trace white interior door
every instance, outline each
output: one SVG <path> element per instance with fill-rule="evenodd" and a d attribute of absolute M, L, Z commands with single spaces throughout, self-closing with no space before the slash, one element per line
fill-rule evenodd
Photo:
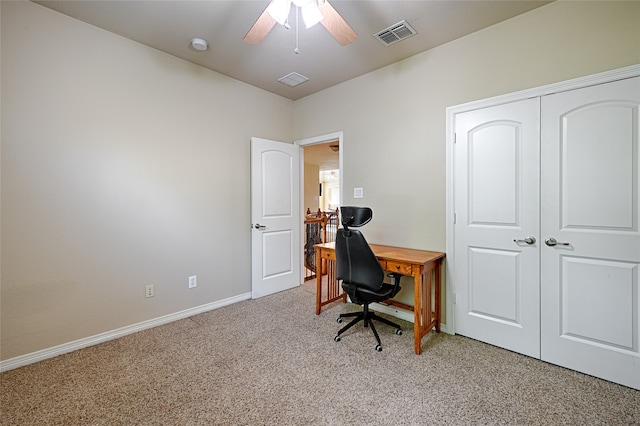
<path fill-rule="evenodd" d="M 638 220 L 640 196 L 639 161 L 640 77 L 547 96 L 542 99 L 541 133 L 542 137 L 541 162 L 543 170 L 541 192 L 541 307 L 541 354 L 543 360 L 632 387 L 640 390 L 640 358 L 639 354 L 640 324 L 639 312 L 640 298 L 639 287 L 640 237 Z M 559 243 L 548 245 L 543 241 L 552 237 Z"/>
<path fill-rule="evenodd" d="M 539 99 L 535 98 L 455 115 L 456 141 L 454 145 L 455 262 L 456 268 L 455 309 L 455 321 L 457 333 L 531 356 L 539 357 L 540 346 L 539 329 Z"/>
<path fill-rule="evenodd" d="M 251 154 L 252 266 L 252 297 L 257 298 L 300 285 L 301 269 L 300 228 L 300 164 L 300 146 L 257 138 L 251 138 Z"/>

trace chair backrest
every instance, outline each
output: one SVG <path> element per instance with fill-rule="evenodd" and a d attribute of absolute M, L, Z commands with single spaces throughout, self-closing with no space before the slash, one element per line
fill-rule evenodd
<path fill-rule="evenodd" d="M 382 287 L 384 279 L 384 272 L 376 257 L 361 232 L 357 230 L 348 228 L 352 226 L 357 227 L 368 223 L 372 217 L 372 212 L 370 208 L 362 207 L 341 207 L 341 214 L 343 227 L 337 231 L 335 244 L 336 254 L 336 276 L 345 282 L 355 284 L 376 291 Z"/>
<path fill-rule="evenodd" d="M 364 207 L 344 206 L 340 208 L 341 222 L 344 228 L 353 227 L 360 227 L 368 223 L 372 219 L 373 213 L 370 207 Z"/>

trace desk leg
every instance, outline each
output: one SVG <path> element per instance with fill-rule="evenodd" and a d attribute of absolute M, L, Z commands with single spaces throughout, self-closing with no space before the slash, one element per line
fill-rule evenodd
<path fill-rule="evenodd" d="M 435 271 L 435 305 L 434 309 L 435 313 L 435 326 L 436 332 L 440 333 L 441 309 L 441 272 L 442 260 L 440 259 L 436 262 Z"/>
<path fill-rule="evenodd" d="M 316 306 L 316 315 L 319 315 L 321 311 L 322 287 L 322 261 L 321 250 L 316 249 Z"/>
<path fill-rule="evenodd" d="M 423 335 L 423 331 L 427 324 L 427 315 L 430 311 L 430 291 L 425 291 L 425 287 L 424 283 L 425 279 L 424 272 L 419 275 L 413 277 L 414 281 L 414 347 L 415 353 L 419 355 L 421 352 L 421 342 Z"/>
<path fill-rule="evenodd" d="M 439 260 L 432 264 L 426 264 L 419 276 L 414 276 L 414 346 L 416 355 L 421 353 L 421 340 L 431 329 L 435 328 L 436 332 L 440 332 L 440 282 L 441 278 L 440 271 L 441 261 Z M 432 286 L 434 283 L 434 288 L 434 302 L 432 302 Z"/>

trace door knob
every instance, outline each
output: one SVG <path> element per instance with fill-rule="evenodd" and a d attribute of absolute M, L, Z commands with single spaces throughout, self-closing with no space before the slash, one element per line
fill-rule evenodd
<path fill-rule="evenodd" d="M 525 243 L 531 245 L 531 244 L 535 244 L 536 240 L 535 237 L 531 236 L 529 236 L 523 239 L 514 239 L 513 241 L 517 243 Z"/>
<path fill-rule="evenodd" d="M 558 245 L 567 246 L 571 245 L 569 244 L 571 243 L 562 242 L 558 242 L 555 238 L 551 237 L 549 237 L 545 239 L 545 244 L 551 247 Z"/>
<path fill-rule="evenodd" d="M 266 226 L 260 225 L 261 224 L 257 224 L 253 227 L 255 227 L 255 229 L 262 230 L 266 229 Z"/>

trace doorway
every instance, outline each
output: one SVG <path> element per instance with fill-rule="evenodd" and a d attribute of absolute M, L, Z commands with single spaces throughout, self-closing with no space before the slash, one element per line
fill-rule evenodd
<path fill-rule="evenodd" d="M 342 131 L 294 142 L 302 148 L 301 161 L 301 175 L 304 181 L 301 187 L 301 209 L 303 213 L 302 234 L 302 245 L 303 249 L 302 264 L 302 282 L 314 280 L 318 271 L 322 272 L 322 265 L 315 265 L 315 244 L 332 241 L 336 231 L 338 219 L 337 210 L 342 201 Z"/>
<path fill-rule="evenodd" d="M 339 145 L 337 141 L 332 141 L 308 146 L 303 149 L 304 153 L 304 194 L 303 201 L 305 211 L 309 211 L 315 213 L 318 209 L 323 212 L 334 211 L 339 206 L 340 200 L 340 176 L 339 151 Z"/>

